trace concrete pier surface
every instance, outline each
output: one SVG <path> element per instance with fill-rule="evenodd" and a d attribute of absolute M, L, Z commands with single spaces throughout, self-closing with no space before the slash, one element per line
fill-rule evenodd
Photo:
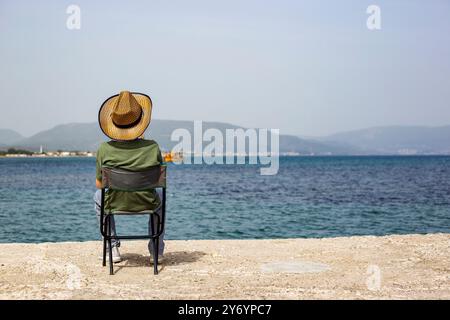
<path fill-rule="evenodd" d="M 115 275 L 109 275 L 108 268 L 101 266 L 101 241 L 28 244 L 0 244 L 0 299 L 450 299 L 450 234 L 430 234 L 426 235 L 397 235 L 378 237 L 370 236 L 312 239 L 234 240 L 211 240 L 167 241 L 164 261 L 160 267 L 160 274 L 154 276 L 145 241 L 123 241 L 120 249 L 123 261 L 115 265 Z"/>

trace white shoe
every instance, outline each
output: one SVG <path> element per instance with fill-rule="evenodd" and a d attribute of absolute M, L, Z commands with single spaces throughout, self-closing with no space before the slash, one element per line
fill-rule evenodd
<path fill-rule="evenodd" d="M 113 263 L 118 263 L 122 261 L 121 258 L 120 253 L 117 247 L 113 247 L 112 250 L 112 259 Z M 109 251 L 107 247 L 106 252 L 106 261 L 109 262 Z M 103 259 L 102 255 L 100 258 L 101 259 Z"/>

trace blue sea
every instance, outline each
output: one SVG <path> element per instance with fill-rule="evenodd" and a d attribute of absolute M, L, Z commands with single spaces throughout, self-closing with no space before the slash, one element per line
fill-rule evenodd
<path fill-rule="evenodd" d="M 260 176 L 259 165 L 180 165 L 170 164 L 168 170 L 168 199 L 166 233 L 167 239 L 230 239 L 312 237 L 332 237 L 339 236 L 450 232 L 450 157 L 438 156 L 421 156 L 331 157 L 281 157 L 279 174 L 272 176 Z M 93 201 L 95 174 L 95 158 L 0 158 L 0 242 L 40 242 L 97 240 L 99 236 Z M 140 233 L 147 230 L 146 217 L 133 217 L 117 218 L 118 233 L 136 232 Z"/>

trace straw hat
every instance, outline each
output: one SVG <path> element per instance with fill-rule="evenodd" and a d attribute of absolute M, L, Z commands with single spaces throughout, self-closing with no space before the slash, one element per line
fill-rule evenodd
<path fill-rule="evenodd" d="M 151 120 L 152 102 L 149 96 L 144 94 L 126 91 L 124 91 L 107 99 L 102 105 L 99 112 L 99 124 L 104 134 L 114 140 L 126 141 L 133 140 L 142 135 L 148 126 Z"/>

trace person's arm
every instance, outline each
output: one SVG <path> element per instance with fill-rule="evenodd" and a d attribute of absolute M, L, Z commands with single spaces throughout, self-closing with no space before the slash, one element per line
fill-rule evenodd
<path fill-rule="evenodd" d="M 159 147 L 158 145 L 158 152 L 157 159 L 159 163 L 159 164 L 163 164 L 164 162 L 161 152 L 160 148 Z"/>
<path fill-rule="evenodd" d="M 101 145 L 97 152 L 96 161 L 96 188 L 101 189 L 102 187 L 102 174 L 101 170 L 102 164 L 102 160 Z"/>

